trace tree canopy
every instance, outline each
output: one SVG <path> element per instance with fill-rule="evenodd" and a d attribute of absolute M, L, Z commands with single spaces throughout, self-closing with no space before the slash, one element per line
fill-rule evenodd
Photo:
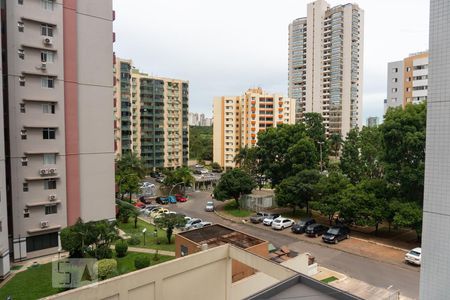
<path fill-rule="evenodd" d="M 242 195 L 246 194 L 250 194 L 256 186 L 254 179 L 248 174 L 244 171 L 236 167 L 235 169 L 228 171 L 223 175 L 215 188 L 213 192 L 215 199 L 222 201 L 234 198 L 239 207 L 239 200 Z"/>

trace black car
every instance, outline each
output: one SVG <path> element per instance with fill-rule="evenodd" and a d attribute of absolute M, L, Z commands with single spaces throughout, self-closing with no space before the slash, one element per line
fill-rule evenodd
<path fill-rule="evenodd" d="M 344 226 L 333 226 L 335 227 L 331 227 L 322 237 L 322 240 L 327 243 L 333 243 L 337 244 L 338 242 L 349 238 L 349 235 L 350 231 L 348 227 Z"/>
<path fill-rule="evenodd" d="M 329 228 L 329 227 L 326 226 L 321 224 L 315 223 L 310 225 L 306 228 L 305 233 L 306 235 L 314 237 L 318 237 L 318 236 L 323 234 L 326 233 Z"/>
<path fill-rule="evenodd" d="M 314 219 L 310 218 L 302 220 L 292 226 L 291 229 L 293 233 L 295 233 L 299 234 L 304 233 L 307 227 L 312 224 L 315 224 L 316 222 Z"/>
<path fill-rule="evenodd" d="M 250 217 L 250 221 L 255 224 L 260 223 L 268 216 L 271 214 L 264 212 L 258 212 L 258 213 Z"/>

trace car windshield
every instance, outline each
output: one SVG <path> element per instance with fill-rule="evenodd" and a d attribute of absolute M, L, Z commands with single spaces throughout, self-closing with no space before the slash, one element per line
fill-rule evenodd
<path fill-rule="evenodd" d="M 335 234 L 334 235 L 339 233 L 339 228 L 332 228 L 328 230 L 327 233 L 331 234 Z"/>
<path fill-rule="evenodd" d="M 415 256 L 420 256 L 421 254 L 422 253 L 412 250 L 408 253 Z"/>
<path fill-rule="evenodd" d="M 263 213 L 260 213 L 260 212 L 255 215 L 259 216 L 263 216 Z"/>
<path fill-rule="evenodd" d="M 276 223 L 280 223 L 282 221 L 278 219 L 273 221 Z"/>
<path fill-rule="evenodd" d="M 213 202 L 207 202 L 208 207 L 209 206 L 212 206 L 213 204 Z"/>
<path fill-rule="evenodd" d="M 306 224 L 306 221 L 300 221 L 299 220 L 298 225 L 303 226 Z"/>

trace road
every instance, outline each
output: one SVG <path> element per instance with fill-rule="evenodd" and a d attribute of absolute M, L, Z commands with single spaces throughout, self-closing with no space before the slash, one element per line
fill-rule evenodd
<path fill-rule="evenodd" d="M 307 252 L 311 253 L 319 264 L 325 267 L 345 274 L 349 276 L 366 282 L 374 286 L 385 288 L 392 286 L 392 289 L 399 289 L 402 295 L 415 299 L 419 298 L 419 268 L 391 264 L 378 261 L 356 255 L 316 244 L 300 241 L 293 235 L 285 235 L 278 232 L 264 229 L 244 224 L 237 224 L 233 222 L 225 220 L 211 212 L 205 212 L 204 209 L 206 202 L 211 200 L 210 193 L 202 192 L 193 192 L 189 194 L 189 200 L 185 203 L 181 203 L 170 205 L 169 209 L 182 213 L 191 217 L 201 218 L 205 221 L 209 221 L 213 223 L 219 223 L 265 240 L 269 241 L 277 247 L 286 245 L 291 249 L 302 253 Z"/>

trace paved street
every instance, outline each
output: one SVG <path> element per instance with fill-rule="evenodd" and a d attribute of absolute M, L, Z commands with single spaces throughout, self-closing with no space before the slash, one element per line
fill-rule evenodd
<path fill-rule="evenodd" d="M 193 192 L 189 194 L 190 200 L 185 203 L 179 203 L 174 205 L 170 205 L 169 209 L 194 217 L 215 223 L 220 223 L 246 233 L 269 241 L 276 246 L 287 245 L 293 250 L 301 252 L 308 252 L 315 256 L 318 263 L 323 266 L 343 273 L 349 276 L 366 282 L 374 286 L 386 288 L 392 285 L 392 289 L 399 289 L 403 295 L 412 298 L 418 298 L 419 292 L 419 268 L 404 265 L 395 265 L 374 260 L 368 258 L 327 247 L 317 244 L 300 241 L 295 235 L 283 234 L 277 232 L 243 224 L 237 224 L 233 222 L 225 220 L 213 213 L 204 211 L 205 203 L 210 200 L 210 193 L 204 192 Z"/>

